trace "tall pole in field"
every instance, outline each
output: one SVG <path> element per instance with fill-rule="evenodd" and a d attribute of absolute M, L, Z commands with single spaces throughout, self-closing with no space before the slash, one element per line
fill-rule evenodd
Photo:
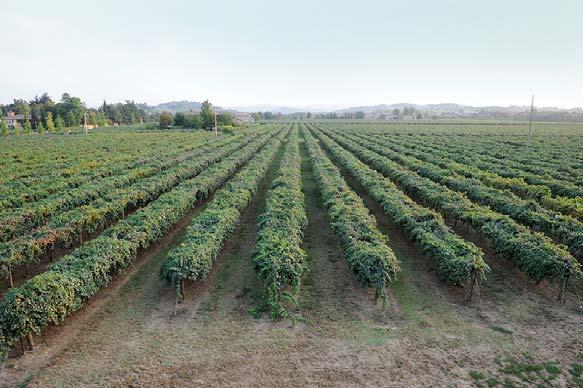
<path fill-rule="evenodd" d="M 534 99 L 534 94 L 532 95 L 531 106 L 530 115 L 528 133 L 528 140 L 530 144 L 530 142 L 532 135 L 532 131 L 531 133 L 533 115 Z"/>

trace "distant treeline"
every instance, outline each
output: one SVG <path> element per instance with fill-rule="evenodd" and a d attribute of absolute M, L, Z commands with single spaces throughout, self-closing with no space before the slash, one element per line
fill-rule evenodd
<path fill-rule="evenodd" d="M 173 113 L 169 112 L 162 112 L 158 118 L 159 127 L 162 128 L 176 127 L 188 129 L 206 129 L 208 130 L 214 128 L 216 118 L 216 125 L 222 127 L 230 127 L 234 125 L 233 115 L 229 112 L 225 111 L 221 112 L 217 112 L 216 117 L 213 105 L 206 99 L 200 106 L 200 111 L 180 112 Z"/>
<path fill-rule="evenodd" d="M 0 115 L 5 118 L 10 111 L 18 115 L 24 115 L 24 120 L 18 124 L 24 127 L 29 125 L 33 129 L 46 128 L 56 123 L 69 127 L 79 126 L 85 123 L 98 126 L 119 125 L 126 125 L 140 123 L 153 119 L 144 109 L 132 101 L 121 103 L 109 104 L 105 102 L 97 109 L 87 108 L 84 102 L 78 97 L 72 96 L 68 93 L 64 93 L 59 101 L 55 102 L 48 94 L 44 94 L 29 101 L 21 99 L 15 99 L 12 103 L 0 106 Z"/>
<path fill-rule="evenodd" d="M 307 112 L 297 112 L 289 114 L 276 116 L 272 114 L 260 117 L 265 120 L 278 118 L 297 119 L 309 119 L 340 120 L 344 119 L 353 120 L 363 120 L 394 121 L 404 120 L 411 121 L 424 119 L 429 120 L 445 120 L 472 119 L 498 121 L 528 121 L 530 117 L 530 110 L 518 112 L 509 110 L 483 109 L 476 111 L 436 112 L 423 110 L 413 107 L 405 107 L 401 109 L 397 108 L 389 110 L 378 110 L 370 112 L 358 111 L 330 112 L 321 112 L 317 113 Z M 583 122 L 583 110 L 579 109 L 567 110 L 540 110 L 535 108 L 533 112 L 533 120 L 547 122 Z"/>
<path fill-rule="evenodd" d="M 535 108 L 533 115 L 533 119 L 537 121 L 562 122 L 579 122 L 583 121 L 583 110 L 578 109 L 570 111 L 566 110 L 562 110 L 558 111 L 554 110 L 551 111 L 539 110 Z M 502 120 L 529 121 L 530 112 L 503 112 L 497 111 L 483 110 L 467 117 L 472 118 Z"/>

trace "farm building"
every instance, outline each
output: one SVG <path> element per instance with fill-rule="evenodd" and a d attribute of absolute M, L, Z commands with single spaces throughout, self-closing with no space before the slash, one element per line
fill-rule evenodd
<path fill-rule="evenodd" d="M 233 113 L 233 121 L 236 123 L 242 124 L 247 123 L 251 123 L 255 122 L 253 116 L 249 113 L 237 112 L 238 113 Z"/>
<path fill-rule="evenodd" d="M 6 116 L 6 121 L 8 126 L 13 128 L 14 127 L 18 124 L 19 126 L 23 126 L 25 120 L 30 119 L 30 115 L 21 114 L 17 114 L 14 112 L 8 112 Z"/>

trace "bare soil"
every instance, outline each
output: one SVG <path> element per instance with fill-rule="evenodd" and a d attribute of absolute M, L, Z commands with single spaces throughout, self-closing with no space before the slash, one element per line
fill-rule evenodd
<path fill-rule="evenodd" d="M 265 196 L 275 172 L 275 163 L 204 283 L 188 284 L 184 302 L 176 306 L 175 291 L 159 279 L 158 271 L 167 251 L 180 241 L 185 227 L 200 209 L 194 212 L 162 242 L 146 252 L 126 275 L 118 279 L 61 327 L 54 328 L 37 340 L 37 350 L 7 360 L 0 382 L 6 386 L 287 386 L 310 385 L 335 386 L 441 386 L 536 385 L 576 386 L 579 382 L 575 365 L 583 364 L 583 316 L 578 308 L 576 295 L 571 295 L 569 304 L 562 306 L 543 289 L 524 281 L 516 271 L 486 249 L 486 259 L 494 270 L 481 286 L 481 302 L 467 304 L 464 290 L 445 286 L 438 281 L 431 262 L 399 230 L 353 180 L 347 179 L 376 217 L 380 230 L 388 236 L 402 268 L 399 278 L 389 289 L 390 307 L 385 311 L 374 303 L 371 293 L 361 288 L 346 263 L 338 240 L 332 230 L 305 151 L 302 146 L 302 175 L 309 223 L 305 235 L 305 248 L 309 256 L 310 270 L 304 280 L 291 318 L 275 322 L 255 312 L 259 302 L 259 286 L 251 265 L 251 257 L 257 230 L 257 218 L 265 205 Z"/>

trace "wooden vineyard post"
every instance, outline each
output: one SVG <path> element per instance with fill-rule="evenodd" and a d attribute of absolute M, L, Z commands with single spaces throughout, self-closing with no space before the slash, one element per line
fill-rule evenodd
<path fill-rule="evenodd" d="M 566 296 L 567 284 L 569 277 L 568 275 L 562 283 L 562 285 L 561 283 L 559 294 L 559 300 L 561 304 L 565 304 L 566 300 Z"/>
<path fill-rule="evenodd" d="M 472 270 L 471 280 L 471 284 L 469 292 L 469 302 L 471 303 L 472 301 L 474 290 L 477 286 L 477 275 L 476 270 L 474 267 Z"/>
<path fill-rule="evenodd" d="M 176 316 L 177 310 L 178 305 L 181 300 L 184 296 L 184 281 L 182 278 L 179 282 L 176 296 L 174 312 L 173 316 Z"/>
<path fill-rule="evenodd" d="M 31 351 L 34 350 L 34 342 L 33 337 L 31 333 L 28 333 L 26 339 L 27 337 L 27 340 L 29 347 Z"/>
<path fill-rule="evenodd" d="M 184 279 L 185 278 L 181 277 L 179 285 L 179 293 L 178 297 L 179 299 L 183 299 L 184 297 Z M 183 259 L 181 256 L 180 261 L 180 268 L 182 269 L 184 268 Z"/>
<path fill-rule="evenodd" d="M 13 288 L 14 286 L 12 272 L 10 266 L 8 269 L 9 284 L 10 288 Z"/>
<path fill-rule="evenodd" d="M 387 291 L 386 288 L 383 288 L 381 297 L 382 299 L 382 307 L 383 319 L 387 318 L 386 317 L 386 313 L 387 309 L 389 306 L 390 305 L 386 291 Z"/>

